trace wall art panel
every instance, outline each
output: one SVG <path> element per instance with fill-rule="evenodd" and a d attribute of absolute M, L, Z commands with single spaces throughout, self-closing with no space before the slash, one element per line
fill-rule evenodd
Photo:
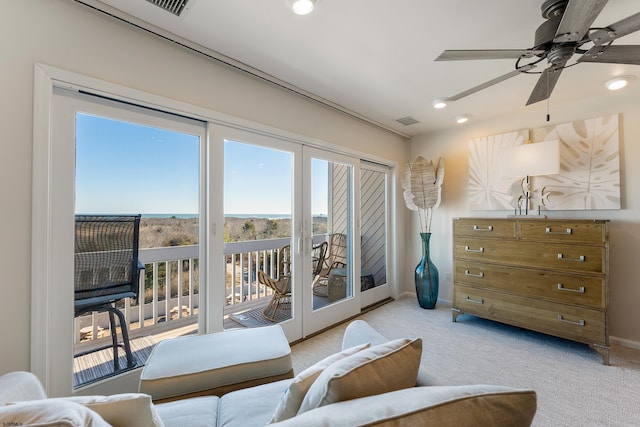
<path fill-rule="evenodd" d="M 533 183 L 536 189 L 546 187 L 546 191 L 550 193 L 546 206 L 547 210 L 582 210 L 605 209 L 620 209 L 620 189 L 619 115 L 613 115 L 561 124 L 532 130 L 532 141 L 540 141 L 558 139 L 560 143 L 560 174 L 554 175 L 535 177 Z"/>
<path fill-rule="evenodd" d="M 502 177 L 500 173 L 500 156 L 503 149 L 523 144 L 529 139 L 529 130 L 521 130 L 502 134 L 472 139 L 468 141 L 469 157 L 469 198 L 471 210 L 503 210 L 512 209 L 512 193 L 511 188 L 514 184 L 514 179 Z"/>

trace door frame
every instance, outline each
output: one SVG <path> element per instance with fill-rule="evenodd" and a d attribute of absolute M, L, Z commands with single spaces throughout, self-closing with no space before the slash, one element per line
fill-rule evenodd
<path fill-rule="evenodd" d="M 302 198 L 302 145 L 271 135 L 266 135 L 243 129 L 234 128 L 227 126 L 210 124 L 209 128 L 210 132 L 209 136 L 211 145 L 222 147 L 221 163 L 217 167 L 221 172 L 222 177 L 214 184 L 219 192 L 215 197 L 219 200 L 224 200 L 224 146 L 226 141 L 258 146 L 262 148 L 279 150 L 291 153 L 293 161 L 292 166 L 292 182 L 291 231 L 292 281 L 293 286 L 292 299 L 292 305 L 293 309 L 291 319 L 280 323 L 289 341 L 294 341 L 302 338 L 302 313 L 300 289 L 299 284 L 304 276 L 301 267 L 303 263 L 300 254 L 300 234 L 302 219 L 300 204 L 295 202 Z M 214 286 L 211 291 L 218 297 L 217 301 L 225 301 L 225 286 Z M 217 282 L 225 284 L 225 275 L 217 278 Z M 224 203 L 219 203 L 224 218 Z M 218 316 L 221 323 L 223 316 L 222 310 Z M 220 271 L 225 272 L 224 267 Z"/>
<path fill-rule="evenodd" d="M 395 182 L 396 163 L 320 140 L 183 102 L 41 63 L 34 63 L 33 151 L 31 261 L 31 302 L 30 371 L 37 375 L 51 397 L 71 394 L 70 375 L 68 383 L 60 381 L 60 369 L 71 363 L 70 359 L 60 356 L 59 347 L 52 338 L 57 330 L 52 325 L 63 325 L 67 322 L 70 330 L 73 319 L 66 319 L 63 311 L 67 309 L 72 314 L 72 300 L 70 295 L 66 305 L 55 305 L 55 283 L 59 267 L 54 265 L 53 260 L 58 247 L 58 236 L 66 231 L 53 226 L 52 221 L 58 203 L 68 203 L 72 206 L 73 200 L 53 200 L 53 176 L 57 173 L 51 131 L 53 124 L 52 108 L 54 87 L 85 92 L 207 122 L 244 130 L 334 152 L 358 157 L 365 160 L 388 165 L 393 171 L 392 178 Z M 206 169 L 207 181 L 212 183 L 203 214 L 206 226 L 201 228 L 200 234 L 206 233 L 209 238 L 200 240 L 206 242 L 207 266 L 210 271 L 223 271 L 224 263 L 223 220 L 223 207 L 219 201 L 222 194 L 222 171 L 217 162 L 223 158 L 222 146 L 210 143 L 207 136 Z M 222 310 L 222 305 L 217 305 L 215 292 L 208 292 L 206 300 L 207 314 L 205 321 L 206 333 L 222 330 L 222 316 L 215 311 Z M 389 275 L 394 295 L 398 294 L 396 247 L 395 241 L 390 234 L 392 245 L 389 249 L 392 253 L 389 262 Z M 128 389 L 136 389 L 139 373 L 135 370 L 128 373 Z M 396 208 L 395 201 L 391 208 L 390 224 Z M 211 278 L 207 275 L 205 286 L 208 291 Z M 395 200 L 395 190 L 388 198 Z"/>
<path fill-rule="evenodd" d="M 304 256 L 304 267 L 311 267 L 312 227 L 311 209 L 312 187 L 312 160 L 316 158 L 350 166 L 350 201 L 348 205 L 347 220 L 348 258 L 348 262 L 351 266 L 348 270 L 347 284 L 351 284 L 352 295 L 329 304 L 313 311 L 313 294 L 311 284 L 305 285 L 302 290 L 303 304 L 303 336 L 308 336 L 336 323 L 336 319 L 343 320 L 357 315 L 360 311 L 360 287 L 354 285 L 360 282 L 360 242 L 354 237 L 360 235 L 360 159 L 355 157 L 323 150 L 315 147 L 304 147 L 303 152 L 304 165 L 305 169 L 304 177 L 303 220 L 303 246 L 301 251 Z M 311 278 L 310 272 L 304 276 Z"/>

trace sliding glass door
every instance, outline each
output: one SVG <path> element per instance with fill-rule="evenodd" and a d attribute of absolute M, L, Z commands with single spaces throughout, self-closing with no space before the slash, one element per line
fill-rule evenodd
<path fill-rule="evenodd" d="M 224 163 L 223 181 L 224 217 L 224 267 L 219 281 L 223 304 L 222 315 L 224 328 L 253 327 L 280 323 L 290 340 L 299 339 L 359 312 L 359 289 L 354 289 L 354 277 L 359 277 L 359 241 L 355 240 L 359 205 L 355 201 L 359 192 L 359 160 L 263 135 L 214 125 L 210 134 L 213 144 L 222 144 Z"/>
<path fill-rule="evenodd" d="M 303 331 L 306 336 L 358 313 L 360 309 L 359 292 L 354 286 L 360 274 L 359 258 L 360 247 L 358 228 L 359 206 L 356 202 L 359 192 L 359 160 L 350 157 L 314 148 L 304 147 L 304 165 L 307 169 L 304 175 L 304 193 L 303 201 L 304 211 L 302 249 L 306 265 L 305 285 L 302 290 L 304 312 Z"/>
<path fill-rule="evenodd" d="M 361 263 L 360 282 L 361 295 L 360 302 L 363 308 L 389 298 L 392 294 L 388 279 L 390 275 L 388 270 L 391 239 L 390 238 L 391 228 L 389 219 L 390 215 L 388 195 L 391 193 L 390 170 L 387 166 L 362 161 L 360 169 L 360 218 L 361 248 L 360 259 Z"/>
<path fill-rule="evenodd" d="M 299 253 L 299 236 L 301 209 L 297 201 L 301 192 L 301 149 L 300 145 L 265 136 L 216 126 L 216 143 L 222 143 L 224 152 L 224 210 L 224 279 L 218 282 L 224 284 L 223 325 L 225 329 L 241 327 L 256 327 L 280 323 L 290 341 L 302 336 L 302 328 L 299 283 L 303 277 Z"/>

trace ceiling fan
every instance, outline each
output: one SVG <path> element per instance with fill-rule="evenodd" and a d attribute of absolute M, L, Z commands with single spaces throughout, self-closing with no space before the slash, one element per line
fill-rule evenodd
<path fill-rule="evenodd" d="M 542 17 L 546 19 L 537 29 L 535 35 L 535 45 L 528 49 L 466 50 L 445 50 L 435 61 L 502 59 L 516 59 L 515 70 L 448 98 L 447 101 L 454 101 L 462 98 L 522 73 L 540 73 L 531 71 L 546 59 L 548 64 L 547 68 L 543 70 L 526 104 L 529 105 L 549 98 L 564 68 L 583 62 L 612 63 L 640 65 L 640 45 L 612 45 L 613 40 L 640 30 L 640 12 L 603 28 L 590 27 L 609 0 L 545 0 L 541 7 Z M 568 63 L 575 54 L 581 54 L 577 62 Z"/>

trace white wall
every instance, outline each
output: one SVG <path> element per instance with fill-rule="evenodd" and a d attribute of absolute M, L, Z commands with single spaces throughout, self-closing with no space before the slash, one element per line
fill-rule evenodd
<path fill-rule="evenodd" d="M 31 197 L 32 174 L 33 80 L 34 63 L 39 62 L 256 122 L 279 128 L 402 164 L 409 148 L 403 139 L 258 80 L 229 69 L 199 55 L 142 32 L 69 0 L 21 0 L 5 3 L 0 18 L 0 26 L 3 36 L 0 40 L 1 77 L 0 82 L 0 120 L 2 132 L 0 139 L 0 220 L 3 244 L 0 250 L 0 293 L 3 297 L 0 312 L 0 374 L 15 370 L 28 370 L 30 357 L 30 319 L 31 213 L 39 206 L 32 206 Z M 396 218 L 399 232 L 404 235 L 404 211 Z M 398 256 L 404 258 L 403 250 L 400 246 Z M 64 335 L 72 331 L 59 331 Z"/>
<path fill-rule="evenodd" d="M 552 97 L 550 104 L 552 118 L 551 125 L 611 114 L 621 113 L 620 128 L 621 210 L 548 212 L 548 217 L 568 217 L 610 220 L 610 333 L 612 340 L 632 346 L 640 346 L 640 311 L 638 307 L 640 299 L 640 287 L 637 263 L 640 255 L 640 166 L 640 97 L 640 84 L 636 82 L 621 94 L 611 93 L 605 97 L 562 106 L 554 105 Z M 431 245 L 434 263 L 438 266 L 441 276 L 441 299 L 452 300 L 452 281 L 443 280 L 443 274 L 452 272 L 452 218 L 462 216 L 506 216 L 509 212 L 485 212 L 470 211 L 467 197 L 468 183 L 468 156 L 467 143 L 469 139 L 523 129 L 542 127 L 546 125 L 546 105 L 529 107 L 527 113 L 479 122 L 472 121 L 463 126 L 414 138 L 411 147 L 411 159 L 421 154 L 428 159 L 436 159 L 441 155 L 446 163 L 441 206 L 437 209 L 433 220 Z M 420 256 L 417 219 L 413 218 L 407 230 L 412 245 L 407 256 L 417 262 Z"/>

